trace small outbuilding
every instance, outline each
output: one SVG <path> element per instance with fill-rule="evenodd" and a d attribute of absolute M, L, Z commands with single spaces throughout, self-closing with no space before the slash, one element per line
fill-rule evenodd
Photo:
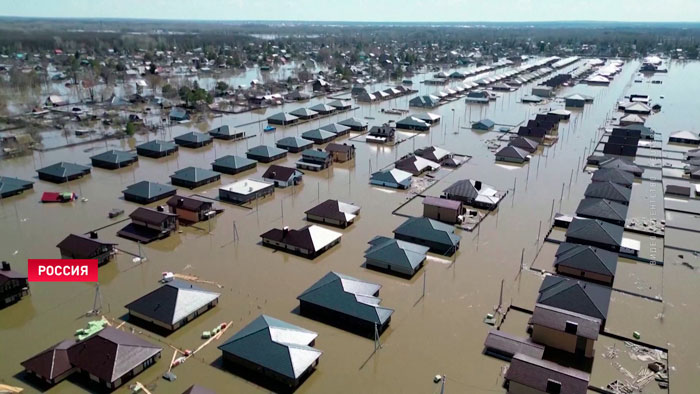
<path fill-rule="evenodd" d="M 428 196 L 423 199 L 423 217 L 432 219 L 449 224 L 457 224 L 462 222 L 463 216 L 466 210 L 462 207 L 462 203 L 459 201 L 442 198 Z"/>
<path fill-rule="evenodd" d="M 565 367 L 550 361 L 544 360 L 518 353 L 514 356 L 508 369 L 505 375 L 505 385 L 509 394 L 519 394 L 532 393 L 553 394 L 557 393 L 566 394 L 587 394 L 590 378 L 589 374 L 573 368 Z"/>

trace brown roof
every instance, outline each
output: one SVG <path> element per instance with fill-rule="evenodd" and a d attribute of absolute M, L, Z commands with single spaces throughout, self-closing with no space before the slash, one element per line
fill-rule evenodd
<path fill-rule="evenodd" d="M 325 150 L 328 152 L 350 152 L 355 149 L 354 145 L 340 144 L 334 143 L 330 143 L 326 146 Z"/>
<path fill-rule="evenodd" d="M 288 181 L 297 170 L 294 168 L 287 167 L 276 165 L 271 165 L 266 171 L 263 175 L 263 179 L 271 179 L 281 181 Z"/>
<path fill-rule="evenodd" d="M 274 228 L 262 234 L 261 238 L 283 243 L 310 251 L 315 251 L 315 249 L 312 238 L 307 226 L 298 230 L 290 229 L 280 229 Z"/>
<path fill-rule="evenodd" d="M 210 202 L 185 196 L 175 195 L 167 200 L 166 204 L 171 207 L 175 207 L 190 211 L 199 211 L 203 209 L 208 205 L 210 206 L 213 204 Z"/>
<path fill-rule="evenodd" d="M 310 214 L 316 216 L 337 220 L 341 222 L 345 222 L 346 218 L 345 213 L 340 210 L 339 205 L 337 200 L 330 199 L 325 201 L 306 211 L 305 214 Z"/>
<path fill-rule="evenodd" d="M 68 251 L 72 255 L 78 258 L 89 258 L 95 255 L 95 253 L 102 245 L 117 245 L 114 243 L 104 242 L 97 239 L 93 239 L 82 235 L 71 234 L 57 245 L 59 249 Z"/>
<path fill-rule="evenodd" d="M 147 208 L 139 207 L 128 216 L 133 220 L 142 221 L 142 222 L 158 224 L 166 220 L 170 217 L 176 216 L 176 215 Z"/>
<path fill-rule="evenodd" d="M 541 392 L 546 392 L 548 380 L 552 380 L 561 383 L 561 393 L 572 394 L 586 394 L 590 377 L 587 373 L 574 369 L 564 367 L 552 362 L 538 359 L 518 353 L 513 358 L 505 376 L 506 379 L 512 382 L 516 382 L 535 389 Z"/>
<path fill-rule="evenodd" d="M 57 377 L 73 368 L 69 360 L 67 351 L 71 346 L 75 344 L 75 340 L 69 339 L 56 344 L 28 359 L 20 363 L 25 369 L 34 373 L 42 378 L 50 380 Z"/>
<path fill-rule="evenodd" d="M 74 345 L 67 350 L 71 363 L 82 370 L 108 382 L 114 382 L 128 372 L 141 365 L 147 360 L 161 352 L 162 348 L 152 344 L 132 334 L 110 327 L 106 327 L 98 333 Z"/>

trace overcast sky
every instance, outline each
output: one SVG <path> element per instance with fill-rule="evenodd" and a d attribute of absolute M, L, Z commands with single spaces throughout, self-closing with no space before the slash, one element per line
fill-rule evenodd
<path fill-rule="evenodd" d="M 199 20 L 288 20 L 311 21 L 393 21 L 443 22 L 466 21 L 555 21 L 578 20 L 603 21 L 630 21 L 695 22 L 700 20 L 700 0 L 0 0 L 0 16 L 103 18 L 133 18 Z"/>

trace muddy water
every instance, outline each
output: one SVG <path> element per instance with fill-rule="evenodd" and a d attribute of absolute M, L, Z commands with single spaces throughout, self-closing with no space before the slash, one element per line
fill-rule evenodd
<path fill-rule="evenodd" d="M 174 370 L 179 379 L 172 384 L 160 379 L 172 354 L 168 344 L 183 348 L 197 348 L 200 332 L 232 320 L 231 335 L 262 312 L 320 333 L 315 346 L 324 351 L 319 367 L 297 392 L 301 393 L 356 392 L 391 393 L 428 393 L 437 390 L 431 379 L 436 374 L 448 375 L 448 392 L 503 392 L 500 371 L 504 363 L 481 354 L 488 327 L 481 320 L 498 303 L 500 282 L 505 281 L 503 301 L 527 307 L 534 301 L 541 277 L 529 272 L 516 281 L 522 248 L 527 262 L 532 262 L 542 242 L 537 243 L 539 222 L 546 231 L 553 199 L 555 211 L 574 212 L 591 176 L 577 171 L 582 155 L 620 97 L 638 88 L 665 95 L 663 111 L 648 122 L 666 135 L 677 128 L 691 128 L 699 122 L 692 109 L 692 84 L 697 84 L 700 64 L 672 65 L 663 85 L 631 83 L 639 64 L 631 61 L 608 87 L 578 86 L 558 92 L 562 96 L 576 91 L 594 96 L 596 101 L 561 125 L 559 143 L 533 158 L 529 166 L 498 166 L 483 141 L 499 136 L 497 132 L 479 133 L 456 127 L 487 116 L 499 124 L 515 125 L 538 111 L 538 107 L 519 103 L 519 98 L 531 91 L 528 85 L 486 106 L 466 106 L 461 99 L 433 110 L 444 118 L 430 133 L 415 137 L 415 149 L 434 143 L 454 152 L 471 155 L 472 159 L 423 193 L 436 196 L 454 180 L 471 177 L 511 191 L 498 210 L 483 221 L 479 232 L 462 232 L 461 248 L 453 261 L 435 258 L 412 280 L 404 280 L 361 268 L 367 241 L 376 235 L 387 235 L 405 219 L 390 214 L 409 194 L 372 187 L 367 182 L 371 170 L 383 167 L 414 148 L 413 140 L 394 147 L 377 147 L 356 141 L 357 159 L 318 173 L 307 172 L 300 188 L 281 190 L 249 209 L 219 203 L 226 211 L 212 222 L 210 235 L 206 223 L 142 248 L 149 261 L 136 266 L 124 252 L 99 271 L 103 308 L 107 317 L 120 318 L 127 312 L 122 306 L 156 287 L 163 270 L 191 274 L 222 283 L 220 305 L 165 339 L 137 328 L 145 338 L 164 346 L 163 359 L 135 379 L 145 384 L 156 383 L 155 392 L 180 392 L 194 382 L 222 392 L 266 392 L 261 388 L 218 368 L 220 354 L 214 343 Z M 124 208 L 127 214 L 137 206 L 121 199 L 121 190 L 138 179 L 166 182 L 176 169 L 192 165 L 208 167 L 216 156 L 245 153 L 246 148 L 318 127 L 316 122 L 237 142 L 214 142 L 215 146 L 197 150 L 181 149 L 176 156 L 160 160 L 141 158 L 136 166 L 116 171 L 96 169 L 87 178 L 59 186 L 37 180 L 33 192 L 3 200 L 0 209 L 0 254 L 22 272 L 26 269 L 26 258 L 58 258 L 57 243 L 70 232 L 81 233 L 113 223 L 106 216 L 111 208 Z M 670 348 L 671 384 L 675 392 L 693 392 L 697 384 L 699 342 L 690 339 L 700 326 L 696 296 L 696 274 L 682 266 L 646 267 L 637 273 L 632 264 L 623 270 L 628 286 L 636 286 L 634 274 L 649 282 L 664 283 L 664 304 L 628 296 L 613 296 L 607 330 L 630 337 L 633 330 L 640 330 L 645 341 Z M 22 371 L 19 362 L 70 335 L 89 320 L 80 316 L 93 307 L 95 288 L 90 284 L 32 284 L 31 296 L 0 312 L 0 380 L 36 391 L 16 376 Z M 381 337 L 382 347 L 372 358 L 373 342 L 295 314 L 296 295 L 331 270 L 381 284 L 382 305 L 396 309 L 389 330 Z M 321 197 L 353 202 L 363 207 L 358 221 L 344 231 L 341 244 L 313 261 L 260 247 L 258 234 L 283 224 L 294 228 L 305 225 L 303 212 L 317 203 Z M 88 157 L 104 148 L 104 143 L 95 143 L 0 162 L 0 173 L 27 179 L 35 177 L 34 168 L 61 160 L 88 162 Z M 351 114 L 356 117 L 372 116 L 371 126 L 399 117 L 379 113 L 380 108 L 407 108 L 408 97 L 378 104 L 361 106 Z M 61 205 L 38 204 L 42 191 L 78 191 L 90 201 Z M 247 124 L 281 110 L 273 109 L 214 119 L 210 126 Z M 122 223 L 98 231 L 100 238 L 118 242 L 121 249 L 136 253 L 137 245 L 115 236 Z M 262 175 L 268 165 L 260 164 L 257 169 L 233 176 L 222 175 L 222 183 Z M 61 382 L 51 392 L 72 393 L 86 390 L 69 382 Z M 165 131 L 167 139 L 192 129 L 194 125 L 177 125 Z M 216 197 L 218 185 L 208 185 L 193 192 L 206 196 Z M 137 141 L 108 141 L 109 147 L 132 148 Z M 595 382 L 610 381 L 618 376 L 604 368 Z M 293 166 L 299 155 L 291 154 L 276 164 Z M 423 95 L 439 88 L 415 84 Z M 249 133 L 258 133 L 258 123 L 242 127 Z M 234 220 L 240 240 L 233 243 Z M 424 274 L 427 294 L 420 300 Z M 644 199 L 634 188 L 633 201 Z M 296 109 L 299 104 L 286 104 L 284 110 Z M 349 114 L 333 117 L 333 122 L 346 118 Z M 664 319 L 654 318 L 664 310 Z"/>

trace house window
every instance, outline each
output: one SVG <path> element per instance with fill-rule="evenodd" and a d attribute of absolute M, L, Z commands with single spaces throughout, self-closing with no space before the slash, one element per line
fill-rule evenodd
<path fill-rule="evenodd" d="M 576 335 L 577 333 L 578 324 L 574 322 L 566 321 L 565 331 L 567 333 Z"/>
<path fill-rule="evenodd" d="M 551 394 L 560 394 L 561 392 L 561 383 L 557 381 L 550 379 L 549 378 L 547 382 L 546 393 Z"/>

